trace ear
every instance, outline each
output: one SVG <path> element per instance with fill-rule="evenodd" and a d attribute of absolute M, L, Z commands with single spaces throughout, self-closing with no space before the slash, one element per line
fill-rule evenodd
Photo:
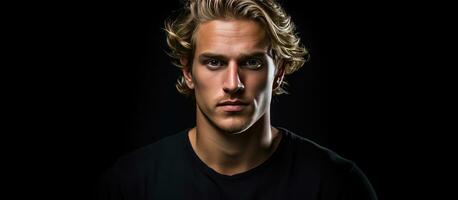
<path fill-rule="evenodd" d="M 183 76 L 187 85 L 190 89 L 194 89 L 194 85 L 192 75 L 192 71 L 190 66 L 188 62 L 190 61 L 185 57 L 181 57 L 180 60 L 181 65 L 183 66 L 182 70 Z"/>
<path fill-rule="evenodd" d="M 273 91 L 279 88 L 282 83 L 285 73 L 285 65 L 284 67 L 283 62 L 279 62 L 281 63 L 279 64 L 277 69 L 276 72 L 273 85 Z"/>

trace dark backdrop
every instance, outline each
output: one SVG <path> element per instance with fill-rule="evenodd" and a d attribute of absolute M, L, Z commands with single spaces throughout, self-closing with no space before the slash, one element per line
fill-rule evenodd
<path fill-rule="evenodd" d="M 50 5 L 61 7 L 56 10 L 49 8 L 41 14 L 45 17 L 35 21 L 37 25 L 27 30 L 41 33 L 35 38 L 39 45 L 30 45 L 45 67 L 35 67 L 36 76 L 43 84 L 35 86 L 34 101 L 39 110 L 30 118 L 37 123 L 31 128 L 42 127 L 41 135 L 31 131 L 31 141 L 44 150 L 35 156 L 31 165 L 40 176 L 32 181 L 34 187 L 48 181 L 52 184 L 39 192 L 78 199 L 91 199 L 96 178 L 120 156 L 140 147 L 194 125 L 194 103 L 177 92 L 174 85 L 180 71 L 171 64 L 166 52 L 165 34 L 162 28 L 166 17 L 179 7 L 179 0 L 170 0 L 157 4 L 113 3 Z M 418 55 L 410 50 L 420 47 L 409 26 L 417 22 L 408 16 L 403 18 L 406 9 L 381 3 L 365 4 L 283 0 L 284 7 L 292 16 L 304 44 L 311 51 L 311 61 L 296 73 L 285 78 L 290 84 L 289 95 L 275 97 L 272 105 L 273 125 L 285 127 L 298 134 L 313 140 L 356 162 L 368 177 L 381 199 L 391 199 L 405 193 L 408 180 L 417 177 L 416 168 L 404 163 L 410 162 L 421 163 L 415 156 L 413 145 L 417 134 L 412 128 L 415 124 L 411 118 L 422 111 L 417 109 L 414 98 L 405 98 L 415 92 L 409 78 Z"/>

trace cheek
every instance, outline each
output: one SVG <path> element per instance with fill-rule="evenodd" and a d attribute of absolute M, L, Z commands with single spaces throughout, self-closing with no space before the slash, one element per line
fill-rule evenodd
<path fill-rule="evenodd" d="M 273 78 L 273 74 L 270 70 L 266 70 L 261 73 L 254 74 L 253 73 L 251 77 L 247 79 L 247 85 L 250 85 L 250 90 L 249 88 L 250 96 L 254 97 L 255 104 L 254 104 L 256 108 L 255 109 L 258 114 L 261 115 L 270 104 L 272 94 Z"/>
<path fill-rule="evenodd" d="M 271 89 L 272 91 L 272 79 L 267 71 L 263 71 L 262 73 L 257 73 L 255 72 L 251 74 L 248 74 L 245 85 L 249 87 L 250 87 L 251 92 L 255 93 L 256 96 L 262 94 L 266 92 L 268 93 Z"/>
<path fill-rule="evenodd" d="M 217 74 L 211 73 L 207 71 L 203 70 L 196 70 L 194 76 L 195 74 L 194 79 L 195 91 L 196 95 L 203 97 L 204 100 L 209 100 L 218 95 L 218 88 L 220 85 L 220 80 Z"/>

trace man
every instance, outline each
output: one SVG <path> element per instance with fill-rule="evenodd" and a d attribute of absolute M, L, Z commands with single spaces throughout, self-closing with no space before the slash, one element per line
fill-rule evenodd
<path fill-rule="evenodd" d="M 135 151 L 123 157 L 107 172 L 101 196 L 106 199 L 279 199 L 319 199 L 323 200 L 340 199 L 376 199 L 375 194 L 369 182 L 355 164 L 338 156 L 337 154 L 283 128 L 273 127 L 270 122 L 270 105 L 272 96 L 286 92 L 282 89 L 284 75 L 292 73 L 302 66 L 307 52 L 301 45 L 294 31 L 294 26 L 289 17 L 275 0 L 192 0 L 187 2 L 181 16 L 166 24 L 167 41 L 171 49 L 170 54 L 182 71 L 183 76 L 178 79 L 177 88 L 181 93 L 195 97 L 196 105 L 196 126 Z"/>

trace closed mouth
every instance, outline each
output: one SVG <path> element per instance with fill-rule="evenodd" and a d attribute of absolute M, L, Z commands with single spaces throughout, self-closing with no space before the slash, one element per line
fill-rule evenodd
<path fill-rule="evenodd" d="M 240 100 L 225 100 L 227 101 L 223 101 L 217 104 L 217 106 L 230 106 L 228 105 L 237 106 L 245 106 L 249 104 L 245 102 Z"/>

